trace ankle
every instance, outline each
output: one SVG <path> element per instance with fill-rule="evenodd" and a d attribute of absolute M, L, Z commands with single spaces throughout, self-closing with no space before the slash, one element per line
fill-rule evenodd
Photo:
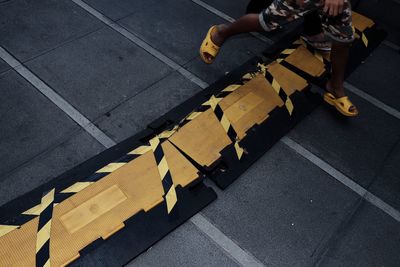
<path fill-rule="evenodd" d="M 327 82 L 326 88 L 327 90 L 335 95 L 335 97 L 341 97 L 345 96 L 343 83 L 332 82 L 331 80 Z"/>

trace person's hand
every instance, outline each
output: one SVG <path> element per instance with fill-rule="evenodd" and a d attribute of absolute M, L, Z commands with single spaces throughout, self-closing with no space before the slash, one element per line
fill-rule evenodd
<path fill-rule="evenodd" d="M 335 16 L 342 13 L 344 4 L 344 0 L 325 0 L 324 11 L 327 14 L 334 17 Z"/>
<path fill-rule="evenodd" d="M 296 4 L 301 8 L 305 7 L 304 6 L 304 0 L 296 0 Z"/>

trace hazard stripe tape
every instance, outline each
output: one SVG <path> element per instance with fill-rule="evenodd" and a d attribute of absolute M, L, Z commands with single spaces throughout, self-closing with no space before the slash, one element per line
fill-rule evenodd
<path fill-rule="evenodd" d="M 177 203 L 177 196 L 175 186 L 173 182 L 171 174 L 167 160 L 161 145 L 162 143 L 158 135 L 149 141 L 155 157 L 158 169 L 161 179 L 164 192 L 164 199 L 167 206 L 167 211 L 169 215 Z"/>
<path fill-rule="evenodd" d="M 366 35 L 364 33 L 353 26 L 353 30 L 355 34 L 355 37 L 361 39 L 362 41 L 366 48 L 367 46 L 368 48 L 368 39 Z"/>
<path fill-rule="evenodd" d="M 50 239 L 52 219 L 54 202 L 55 189 L 52 189 L 42 197 L 43 209 L 40 214 L 39 217 L 36 240 L 36 267 L 50 266 Z"/>
<path fill-rule="evenodd" d="M 272 86 L 284 103 L 285 106 L 290 116 L 291 115 L 292 115 L 294 108 L 294 106 L 289 96 L 288 96 L 280 85 L 279 83 L 267 69 L 265 72 L 265 76 L 267 80 Z"/>

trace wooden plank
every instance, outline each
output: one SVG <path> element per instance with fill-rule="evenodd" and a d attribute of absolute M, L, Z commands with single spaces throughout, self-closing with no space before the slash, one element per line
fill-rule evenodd
<path fill-rule="evenodd" d="M 97 219 L 104 214 L 108 212 L 127 199 L 127 198 L 117 185 L 113 185 L 86 201 L 81 204 L 60 217 L 60 220 L 69 233 L 74 233 L 91 222 Z"/>
<path fill-rule="evenodd" d="M 122 164 L 113 172 L 97 182 L 84 186 L 81 191 L 54 207 L 51 229 L 50 249 L 51 261 L 52 266 L 61 266 L 79 257 L 79 251 L 100 237 L 107 238 L 124 227 L 123 222 L 142 210 L 148 211 L 163 201 L 164 192 L 154 156 L 151 150 L 127 164 Z M 36 234 L 38 217 L 25 224 L 19 229 L 11 231 L 0 238 L 0 266 L 35 266 Z M 187 159 L 182 156 L 172 144 L 166 141 L 162 145 L 175 184 L 186 186 L 198 177 L 198 171 Z"/>
<path fill-rule="evenodd" d="M 220 151 L 230 144 L 232 143 L 229 138 L 224 131 L 224 130 L 211 109 L 209 109 L 198 116 L 193 120 L 189 122 L 185 125 L 168 140 L 171 142 L 182 150 L 189 156 L 198 163 L 203 166 L 210 166 L 220 158 Z"/>
<path fill-rule="evenodd" d="M 261 123 L 268 118 L 269 113 L 278 106 L 283 106 L 283 102 L 265 78 L 260 74 L 242 86 L 225 98 L 220 103 L 221 107 L 226 115 L 240 138 L 244 138 L 248 129 L 249 129 L 255 125 Z"/>
<path fill-rule="evenodd" d="M 281 65 L 276 62 L 274 62 L 267 66 L 269 71 L 272 74 L 281 86 L 287 95 L 291 95 L 296 91 L 301 91 L 306 88 L 308 84 L 307 81 L 295 73 L 293 72 Z"/>
<path fill-rule="evenodd" d="M 360 14 L 353 11 L 352 12 L 352 22 L 354 27 L 361 31 L 363 31 L 367 28 L 369 28 L 373 26 L 374 24 L 374 22 L 370 19 Z"/>
<path fill-rule="evenodd" d="M 319 60 L 309 51 L 303 46 L 299 46 L 295 51 L 286 58 L 285 57 L 285 61 L 311 75 L 314 77 L 318 77 L 322 75 L 325 71 L 325 67 L 323 63 Z"/>
<path fill-rule="evenodd" d="M 21 226 L 20 228 L 8 233 L 0 238 L 0 266 L 35 266 L 36 246 L 36 233 L 39 219 L 36 218 Z"/>
<path fill-rule="evenodd" d="M 183 187 L 185 187 L 199 177 L 199 171 L 168 141 L 162 142 L 162 146 L 172 177 L 173 181 L 175 185 L 180 185 Z"/>

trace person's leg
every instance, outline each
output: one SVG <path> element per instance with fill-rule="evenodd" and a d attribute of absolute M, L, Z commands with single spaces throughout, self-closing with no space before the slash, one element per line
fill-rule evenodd
<path fill-rule="evenodd" d="M 280 27 L 280 24 L 298 18 L 297 14 L 299 10 L 295 3 L 295 0 L 275 0 L 269 7 L 259 14 L 248 14 L 231 23 L 218 25 L 210 34 L 211 42 L 219 48 L 229 37 L 239 34 L 244 33 L 266 31 L 271 31 Z M 201 50 L 208 63 L 213 61 L 213 56 Z"/>
<path fill-rule="evenodd" d="M 351 7 L 348 0 L 344 0 L 344 5 L 343 12 L 335 18 L 324 16 L 322 25 L 327 34 L 332 40 L 332 48 L 330 56 L 332 68 L 331 77 L 327 84 L 327 91 L 333 94 L 335 98 L 339 99 L 345 96 L 344 85 L 344 78 L 348 61 L 350 45 L 354 39 L 354 35 L 352 27 L 351 16 Z M 349 102 L 350 106 L 348 112 L 357 113 L 356 107 Z"/>

